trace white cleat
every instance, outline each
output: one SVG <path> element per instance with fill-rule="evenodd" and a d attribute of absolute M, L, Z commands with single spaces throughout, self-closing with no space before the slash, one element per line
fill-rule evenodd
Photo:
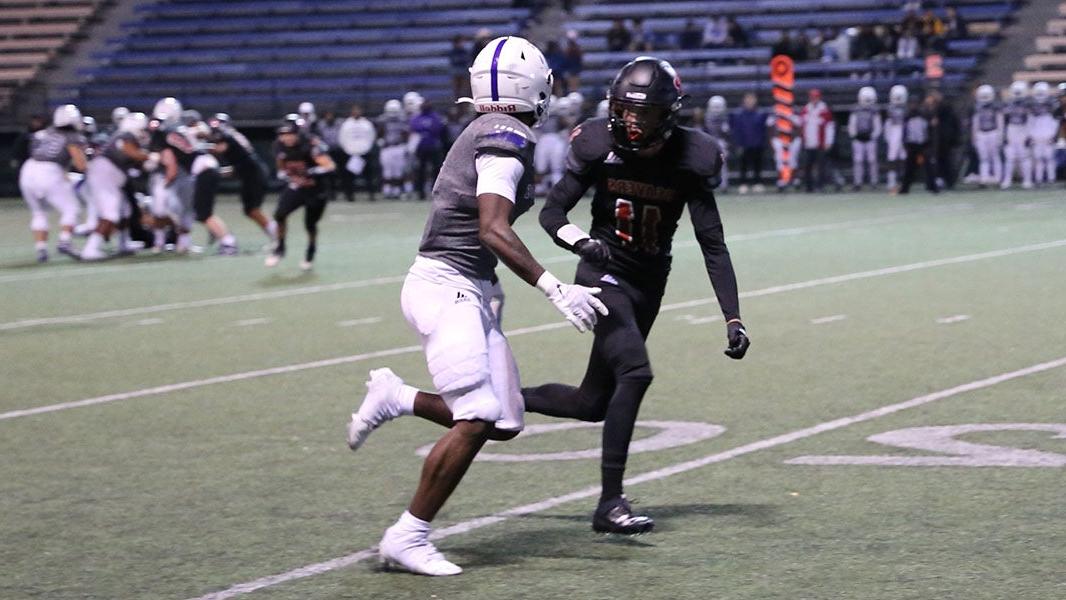
<path fill-rule="evenodd" d="M 299 265 L 300 270 L 305 271 L 311 271 L 313 268 L 313 262 L 305 260 L 303 260 Z"/>
<path fill-rule="evenodd" d="M 276 267 L 280 262 L 282 258 L 282 255 L 271 253 L 273 254 L 268 255 L 264 261 L 264 265 L 269 268 Z"/>
<path fill-rule="evenodd" d="M 98 249 L 94 251 L 83 251 L 81 255 L 81 261 L 93 262 L 100 261 L 107 259 L 109 255 Z"/>
<path fill-rule="evenodd" d="M 411 534 L 395 533 L 391 527 L 385 534 L 379 546 L 380 561 L 386 569 L 398 569 L 421 575 L 432 576 L 450 576 L 462 573 L 462 568 L 446 559 L 427 538 L 426 534 Z"/>
<path fill-rule="evenodd" d="M 366 382 L 367 393 L 358 411 L 353 413 L 347 429 L 347 439 L 350 450 L 356 451 L 361 447 L 371 432 L 382 424 L 401 415 L 397 399 L 403 380 L 388 368 L 382 368 L 370 371 L 370 379 Z"/>

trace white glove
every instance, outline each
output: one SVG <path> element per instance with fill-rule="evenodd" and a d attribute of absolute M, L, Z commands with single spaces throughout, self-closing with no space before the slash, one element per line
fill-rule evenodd
<path fill-rule="evenodd" d="M 579 285 L 564 284 L 546 270 L 537 281 L 536 287 L 542 291 L 555 306 L 578 331 L 583 333 L 591 329 L 597 321 L 597 313 L 605 316 L 609 314 L 606 307 L 595 295 L 601 292 L 601 288 L 591 288 Z"/>

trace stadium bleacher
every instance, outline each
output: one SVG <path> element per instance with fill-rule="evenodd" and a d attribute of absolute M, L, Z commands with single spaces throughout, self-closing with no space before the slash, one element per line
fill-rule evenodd
<path fill-rule="evenodd" d="M 109 2 L 102 0 L 51 0 L 43 1 L 21 0 L 1 0 L 0 5 L 0 87 L 0 110 L 6 106 L 17 89 L 35 78 L 38 74 L 82 29 L 92 18 L 98 9 Z"/>
<path fill-rule="evenodd" d="M 471 36 L 483 27 L 497 35 L 516 33 L 530 9 L 512 7 L 510 0 L 489 0 L 476 3 L 460 0 L 412 0 L 399 9 L 395 3 L 383 0 L 350 1 L 244 0 L 211 3 L 200 0 L 161 0 L 141 2 L 134 20 L 123 24 L 122 34 L 110 40 L 106 49 L 93 56 L 94 64 L 80 71 L 81 83 L 60 91 L 59 99 L 75 101 L 88 110 L 102 110 L 118 104 L 146 107 L 162 95 L 175 95 L 205 110 L 226 110 L 247 119 L 275 117 L 303 99 L 330 105 L 362 102 L 376 111 L 379 104 L 408 90 L 418 90 L 432 102 L 450 102 L 453 98 L 447 54 L 453 35 Z M 713 92 L 733 97 L 752 89 L 770 90 L 768 69 L 771 47 L 784 30 L 899 23 L 904 0 L 816 0 L 800 3 L 790 0 L 680 0 L 671 2 L 577 4 L 564 28 L 578 32 L 585 53 L 581 89 L 587 98 L 599 98 L 617 68 L 636 55 L 631 52 L 607 53 L 604 33 L 614 19 L 641 16 L 656 33 L 677 34 L 688 20 L 720 15 L 732 15 L 750 34 L 752 47 L 655 51 L 681 68 L 688 93 L 701 100 Z M 873 85 L 883 92 L 894 83 L 920 83 L 925 64 L 919 59 L 836 63 L 805 62 L 797 65 L 797 89 L 820 87 L 832 96 L 850 97 L 860 85 Z M 1014 3 L 1001 0 L 960 0 L 955 4 L 974 35 L 949 41 L 940 85 L 949 90 L 961 88 L 994 42 L 998 30 L 1014 11 Z"/>
<path fill-rule="evenodd" d="M 1058 13 L 1062 18 L 1053 19 L 1048 22 L 1046 27 L 1047 35 L 1036 38 L 1035 45 L 1038 52 L 1025 57 L 1024 62 L 1025 70 L 1019 71 L 1014 74 L 1014 79 L 1032 82 L 1043 81 L 1054 83 L 1066 82 L 1066 2 L 1058 4 Z"/>

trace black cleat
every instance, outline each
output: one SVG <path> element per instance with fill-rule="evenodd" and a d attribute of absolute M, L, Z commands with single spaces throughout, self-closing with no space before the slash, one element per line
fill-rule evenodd
<path fill-rule="evenodd" d="M 601 503 L 597 508 L 593 516 L 592 529 L 600 533 L 614 533 L 626 535 L 632 535 L 650 532 L 654 527 L 653 519 L 645 515 L 634 515 L 630 506 L 624 495 Z"/>

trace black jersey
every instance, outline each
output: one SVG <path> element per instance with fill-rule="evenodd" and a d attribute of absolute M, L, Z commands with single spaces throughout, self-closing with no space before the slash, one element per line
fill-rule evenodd
<path fill-rule="evenodd" d="M 300 133 L 297 143 L 292 146 L 287 146 L 276 140 L 273 145 L 273 152 L 279 169 L 291 178 L 295 178 L 301 180 L 297 187 L 308 187 L 319 184 L 316 178 L 307 176 L 308 171 L 317 165 L 317 158 L 328 153 L 328 149 L 316 138 Z"/>
<path fill-rule="evenodd" d="M 687 206 L 710 276 L 727 319 L 738 318 L 739 312 L 735 279 L 713 191 L 718 184 L 723 159 L 720 147 L 710 135 L 692 128 L 678 127 L 663 149 L 654 157 L 642 158 L 615 149 L 604 118 L 588 120 L 577 128 L 572 136 L 566 176 L 551 191 L 540 217 L 541 223 L 560 246 L 571 247 L 555 235 L 568 222 L 566 213 L 573 208 L 590 186 L 595 187 L 591 210 L 592 216 L 591 237 L 605 242 L 610 247 L 611 257 L 608 272 L 635 282 L 663 282 L 669 273 L 672 241 L 683 213 Z"/>
<path fill-rule="evenodd" d="M 213 132 L 210 139 L 214 142 L 220 142 L 225 143 L 226 149 L 221 155 L 223 162 L 233 167 L 235 171 L 240 172 L 259 168 L 260 161 L 251 143 L 245 136 L 235 129 L 229 126 L 220 128 Z"/>
<path fill-rule="evenodd" d="M 161 152 L 167 149 L 171 150 L 175 156 L 179 168 L 187 172 L 191 172 L 193 162 L 202 152 L 196 149 L 188 139 L 178 128 L 161 125 L 151 131 L 149 150 L 155 152 Z"/>

